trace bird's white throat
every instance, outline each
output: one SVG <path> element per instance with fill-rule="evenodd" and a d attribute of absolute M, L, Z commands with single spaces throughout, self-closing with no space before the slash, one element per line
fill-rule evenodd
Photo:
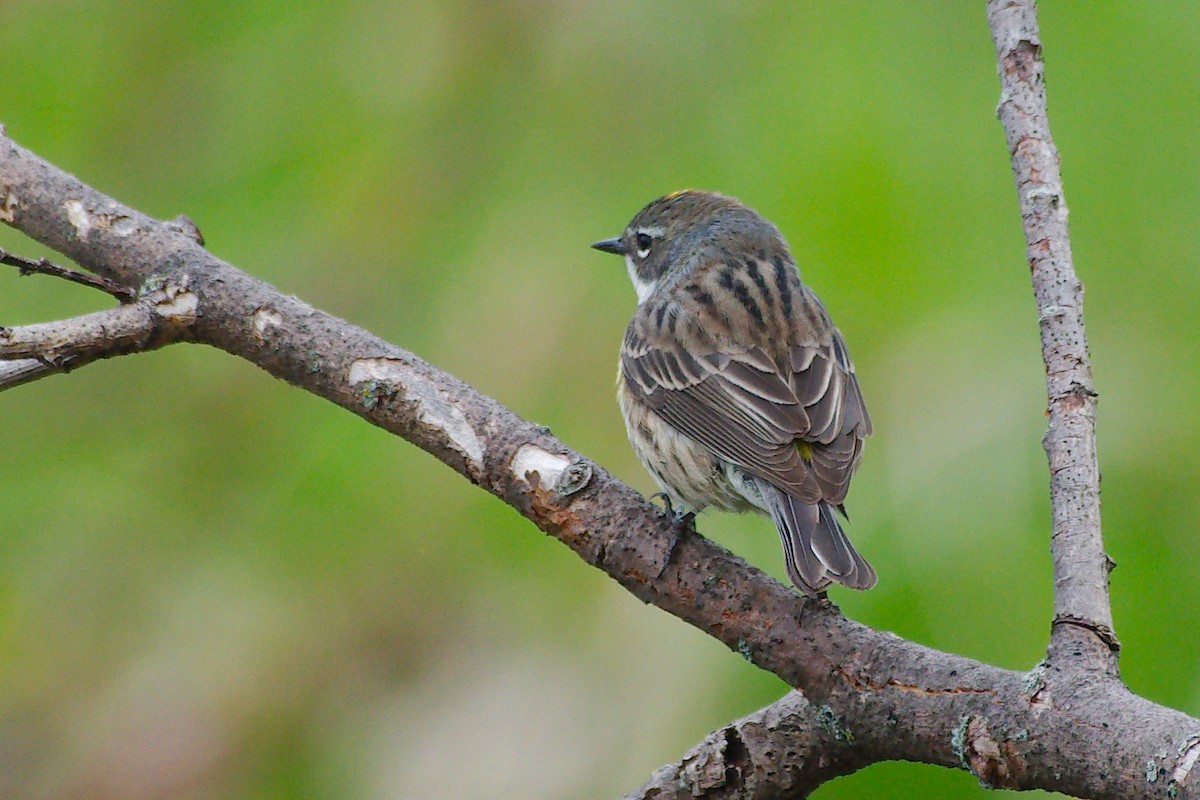
<path fill-rule="evenodd" d="M 638 305 L 642 304 L 653 292 L 657 285 L 657 281 L 645 281 L 638 275 L 636 267 L 631 256 L 625 256 L 625 261 L 629 277 L 637 295 Z"/>

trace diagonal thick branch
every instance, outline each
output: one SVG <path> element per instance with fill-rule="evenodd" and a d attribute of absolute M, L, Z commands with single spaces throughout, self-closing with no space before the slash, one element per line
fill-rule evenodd
<path fill-rule="evenodd" d="M 824 780 L 879 760 L 904 759 L 964 768 L 993 785 L 1048 788 L 1093 797 L 1166 797 L 1170 775 L 1172 797 L 1198 792 L 1200 770 L 1180 772 L 1199 721 L 1131 694 L 1113 678 L 1095 680 L 1070 658 L 1022 674 L 928 648 L 844 618 L 829 602 L 808 601 L 698 534 L 682 536 L 640 496 L 549 433 L 412 354 L 289 296 L 217 259 L 180 226 L 152 219 L 100 193 L 0 136 L 0 197 L 5 197 L 9 224 L 104 277 L 130 288 L 146 285 L 185 287 L 195 301 L 195 317 L 186 338 L 221 348 L 409 440 L 514 508 L 637 596 L 687 621 L 804 692 L 807 704 L 773 710 L 783 720 L 798 707 L 816 715 L 793 721 L 798 730 L 816 724 L 852 751 L 821 770 L 820 759 L 780 764 L 809 780 L 788 790 L 795 797 Z M 1148 763 L 1162 779 L 1147 783 Z"/>

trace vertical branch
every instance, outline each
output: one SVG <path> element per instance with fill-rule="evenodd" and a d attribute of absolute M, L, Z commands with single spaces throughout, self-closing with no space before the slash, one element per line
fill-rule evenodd
<path fill-rule="evenodd" d="M 1037 302 L 1048 395 L 1049 426 L 1043 442 L 1049 460 L 1053 522 L 1052 543 L 1055 612 L 1050 653 L 1070 642 L 1086 642 L 1105 668 L 1114 671 L 1118 644 L 1114 634 L 1108 592 L 1108 573 L 1112 563 L 1103 550 L 1099 498 L 1099 473 L 1095 441 L 1096 394 L 1093 387 L 1082 309 L 1083 290 L 1073 266 L 1058 152 L 1050 133 L 1046 107 L 1044 71 L 1035 0 L 987 0 L 988 19 L 995 45 L 1002 90 L 997 114 L 1004 127 L 1018 193 L 1033 287 Z"/>

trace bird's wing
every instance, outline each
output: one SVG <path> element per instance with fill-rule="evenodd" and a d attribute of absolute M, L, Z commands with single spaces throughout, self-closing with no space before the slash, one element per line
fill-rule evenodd
<path fill-rule="evenodd" d="M 831 336 L 818 337 L 817 343 L 796 344 L 785 350 L 787 363 L 779 363 L 759 347 L 722 348 L 720 352 L 695 353 L 662 326 L 639 325 L 636 317 L 627 332 L 622 353 L 622 373 L 628 390 L 676 429 L 752 475 L 764 479 L 801 502 L 841 504 L 871 425 L 841 335 L 828 323 Z"/>

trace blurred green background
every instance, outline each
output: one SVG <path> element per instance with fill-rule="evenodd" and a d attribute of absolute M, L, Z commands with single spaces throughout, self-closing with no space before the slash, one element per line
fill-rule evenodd
<path fill-rule="evenodd" d="M 628 447 L 612 395 L 616 350 L 635 298 L 619 263 L 586 247 L 618 231 L 645 201 L 678 187 L 714 188 L 740 197 L 777 223 L 850 342 L 877 430 L 850 496 L 854 538 L 882 576 L 872 593 L 832 592 L 849 616 L 927 644 L 1024 671 L 1041 658 L 1051 615 L 1044 398 L 1037 329 L 1008 157 L 993 111 L 999 92 L 983 1 L 906 3 L 272 3 L 38 2 L 0 5 L 0 50 L 7 55 L 0 116 L 15 140 L 129 205 L 163 218 L 188 213 L 219 257 L 426 357 L 554 432 L 645 492 L 653 488 Z M 784 684 L 679 621 L 640 603 L 503 505 L 406 443 L 215 350 L 186 345 L 92 366 L 0 395 L 0 797 L 45 798 L 590 798 L 620 796 L 718 726 L 781 696 Z M 1084 281 L 1100 408 L 1106 544 L 1118 564 L 1112 592 L 1125 678 L 1137 693 L 1200 714 L 1197 418 L 1200 172 L 1200 5 L 1179 1 L 1132 4 L 1045 3 L 1041 11 L 1054 134 L 1062 152 L 1077 267 Z M 884 763 L 822 788 L 815 797 L 989 797 L 966 772 Z M 33 323 L 107 306 L 98 293 L 0 271 L 0 325 Z M 781 577 L 779 543 L 767 519 L 712 515 L 700 530 Z M 0 246 L 31 256 L 46 252 L 5 228 Z"/>

